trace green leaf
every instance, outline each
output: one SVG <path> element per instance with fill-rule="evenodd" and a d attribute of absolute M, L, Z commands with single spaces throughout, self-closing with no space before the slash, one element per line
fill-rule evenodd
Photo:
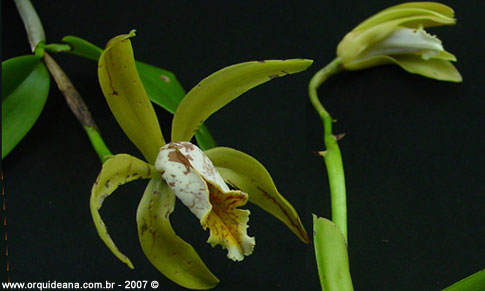
<path fill-rule="evenodd" d="M 99 235 L 114 255 L 131 268 L 134 268 L 130 260 L 122 253 L 119 250 L 109 235 L 106 227 L 99 213 L 99 211 L 105 198 L 118 188 L 119 186 L 131 181 L 138 179 L 143 179 L 159 177 L 160 175 L 153 166 L 141 160 L 126 154 L 118 154 L 109 159 L 103 164 L 102 169 L 97 178 L 92 188 L 90 200 L 90 207 L 93 220 Z"/>
<path fill-rule="evenodd" d="M 14 148 L 33 126 L 42 111 L 47 99 L 50 83 L 50 76 L 45 66 L 39 57 L 31 55 L 13 58 L 2 62 L 2 160 Z"/>
<path fill-rule="evenodd" d="M 129 34 L 121 35 L 110 40 L 99 60 L 98 67 L 98 74 L 99 80 L 102 90 L 110 108 L 118 123 L 129 138 L 142 153 L 148 162 L 152 164 L 154 163 L 159 150 L 165 143 L 154 109 L 147 95 L 136 69 L 133 52 L 129 38 L 135 35 L 133 31 Z"/>
<path fill-rule="evenodd" d="M 209 289 L 215 287 L 219 281 L 210 271 L 195 251 L 192 246 L 177 236 L 172 227 L 169 220 L 169 215 L 173 212 L 175 204 L 175 196 L 171 190 L 165 182 L 159 178 L 155 178 L 150 180 L 137 211 L 137 220 L 139 239 L 143 251 L 152 264 L 169 279 L 186 288 L 193 289 Z"/>
<path fill-rule="evenodd" d="M 351 279 L 348 260 L 347 248 L 344 237 L 336 225 L 328 219 L 322 218 L 317 218 L 317 216 L 313 214 L 314 240 L 315 254 L 317 263 L 319 276 L 321 284 L 322 291 L 349 291 L 353 290 L 352 280 Z"/>
<path fill-rule="evenodd" d="M 257 160 L 246 154 L 231 148 L 222 147 L 218 147 L 204 152 L 213 163 L 218 170 L 225 181 L 231 186 L 248 194 L 250 202 L 257 205 L 280 220 L 305 243 L 310 243 L 310 239 L 297 213 L 293 207 L 278 191 L 268 171 Z"/>
<path fill-rule="evenodd" d="M 463 279 L 444 289 L 442 290 L 445 291 L 485 291 L 485 270 L 481 270 Z"/>
<path fill-rule="evenodd" d="M 312 64 L 312 60 L 298 59 L 282 60 L 254 61 L 238 64 L 227 67 L 216 72 L 203 80 L 190 91 L 181 102 L 174 116 L 172 124 L 172 141 L 190 141 L 198 127 L 211 115 L 225 105 L 250 89 L 277 77 L 302 71 Z"/>
<path fill-rule="evenodd" d="M 178 105 L 185 95 L 185 92 L 177 80 L 174 74 L 170 72 L 139 61 L 136 62 L 136 67 L 139 73 L 146 91 L 153 102 L 173 114 L 175 111 Z"/>
<path fill-rule="evenodd" d="M 103 50 L 99 47 L 81 38 L 74 36 L 69 35 L 64 37 L 61 41 L 68 43 L 71 47 L 70 53 L 86 58 L 97 61 L 103 52 Z"/>

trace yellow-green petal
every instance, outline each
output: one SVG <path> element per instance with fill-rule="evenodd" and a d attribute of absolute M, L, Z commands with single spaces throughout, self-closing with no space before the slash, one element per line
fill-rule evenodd
<path fill-rule="evenodd" d="M 354 28 L 353 31 L 364 30 L 383 23 L 393 21 L 393 20 L 419 16 L 425 19 L 425 18 L 429 17 L 435 21 L 428 22 L 429 25 L 425 25 L 422 27 L 441 25 L 448 23 L 453 23 L 455 22 L 453 10 L 447 6 L 436 3 L 432 3 L 438 5 L 399 5 L 383 10 L 380 12 L 367 19 Z M 431 6 L 437 9 L 427 9 Z M 451 10 L 451 14 L 447 10 L 447 9 Z M 411 2 L 406 4 L 412 4 Z"/>
<path fill-rule="evenodd" d="M 330 220 L 313 215 L 314 242 L 315 254 L 322 291 L 350 291 L 354 290 L 349 270 L 349 266 L 347 248 L 344 237 L 337 226 Z"/>
<path fill-rule="evenodd" d="M 424 60 L 421 56 L 408 55 L 394 56 L 377 56 L 345 64 L 345 69 L 350 70 L 358 70 L 375 66 L 389 64 L 396 64 L 408 72 L 421 75 L 430 78 L 442 81 L 460 82 L 462 81 L 462 77 L 460 73 L 447 59 L 456 60 L 452 54 L 445 52 L 444 54 L 436 56 L 428 60 Z"/>
<path fill-rule="evenodd" d="M 442 81 L 462 82 L 462 77 L 458 70 L 455 67 L 455 66 L 448 61 L 440 59 L 436 59 L 424 60 L 419 56 L 405 55 L 400 56 L 395 56 L 392 58 L 393 62 L 400 66 L 405 70 L 411 73 L 418 74 L 430 78 Z"/>
<path fill-rule="evenodd" d="M 439 59 L 449 61 L 456 62 L 457 60 L 456 56 L 449 52 L 445 51 L 441 51 L 438 55 L 431 57 L 434 59 Z"/>
<path fill-rule="evenodd" d="M 165 144 L 155 112 L 141 81 L 136 68 L 132 47 L 129 38 L 135 35 L 133 31 L 129 34 L 117 36 L 109 41 L 104 51 L 99 60 L 98 67 L 98 75 L 100 84 L 109 106 L 118 123 L 129 138 L 137 147 L 142 153 L 149 163 L 153 163 L 155 161 L 159 148 Z"/>
<path fill-rule="evenodd" d="M 305 243 L 310 243 L 310 239 L 297 213 L 293 207 L 278 191 L 268 171 L 254 158 L 246 154 L 231 148 L 223 147 L 216 147 L 205 152 L 226 182 L 233 187 L 238 189 L 248 194 L 250 202 L 257 205 L 280 220 Z"/>
<path fill-rule="evenodd" d="M 228 103 L 252 88 L 277 77 L 302 71 L 312 64 L 312 60 L 298 59 L 293 59 L 289 60 L 272 60 L 247 62 L 230 66 L 222 69 L 216 72 L 203 80 L 190 91 L 184 98 L 177 109 L 172 124 L 172 141 L 190 141 L 198 127 L 211 115 Z"/>
<path fill-rule="evenodd" d="M 152 264 L 163 274 L 172 281 L 186 288 L 201 290 L 213 288 L 218 284 L 219 280 L 210 271 L 195 251 L 192 246 L 177 236 L 172 227 L 169 220 L 169 215 L 173 212 L 175 203 L 175 196 L 171 190 L 165 182 L 159 178 L 155 178 L 150 180 L 137 211 L 137 220 L 139 239 L 143 251 Z"/>
<path fill-rule="evenodd" d="M 105 243 L 114 255 L 131 268 L 133 268 L 131 261 L 122 253 L 119 250 L 109 235 L 106 227 L 99 213 L 99 211 L 105 198 L 108 196 L 121 185 L 134 180 L 152 178 L 161 176 L 153 166 L 141 160 L 126 154 L 118 154 L 109 159 L 103 164 L 102 169 L 97 178 L 92 188 L 90 200 L 90 208 L 94 223 L 100 237 Z"/>
<path fill-rule="evenodd" d="M 393 10 L 393 9 L 414 8 L 423 9 L 433 11 L 437 13 L 439 13 L 445 16 L 446 17 L 452 18 L 454 17 L 454 13 L 453 9 L 446 5 L 436 2 L 407 2 L 390 7 L 382 11 Z"/>

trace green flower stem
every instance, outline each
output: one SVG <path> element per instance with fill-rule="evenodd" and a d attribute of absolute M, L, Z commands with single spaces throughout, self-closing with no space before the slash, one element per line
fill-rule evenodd
<path fill-rule="evenodd" d="M 14 0 L 25 27 L 31 48 L 33 53 L 34 52 L 38 43 L 45 41 L 45 33 L 41 22 L 38 15 L 35 10 L 30 0 Z"/>
<path fill-rule="evenodd" d="M 53 77 L 59 89 L 65 97 L 67 103 L 73 113 L 84 128 L 94 148 L 103 163 L 111 154 L 111 153 L 105 144 L 87 106 L 81 96 L 65 73 L 50 55 L 46 52 L 44 52 L 44 61 L 49 71 Z"/>
<path fill-rule="evenodd" d="M 344 172 L 340 150 L 338 146 L 338 137 L 332 134 L 332 126 L 333 120 L 331 116 L 326 110 L 318 99 L 317 90 L 320 85 L 330 76 L 337 73 L 341 70 L 340 64 L 342 59 L 336 58 L 326 66 L 315 74 L 311 80 L 308 89 L 311 102 L 323 122 L 324 130 L 324 142 L 327 150 L 319 153 L 324 157 L 329 180 L 331 199 L 332 220 L 339 228 L 347 243 L 347 218 L 346 195 L 345 181 Z"/>
<path fill-rule="evenodd" d="M 104 142 L 98 130 L 95 128 L 82 125 L 85 130 L 90 140 L 93 147 L 97 153 L 102 163 L 103 163 L 111 157 L 113 156 L 113 155 L 107 147 Z"/>

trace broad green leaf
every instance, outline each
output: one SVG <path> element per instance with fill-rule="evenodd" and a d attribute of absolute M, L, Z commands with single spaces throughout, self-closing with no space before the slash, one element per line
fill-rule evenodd
<path fill-rule="evenodd" d="M 92 188 L 90 200 L 90 207 L 93 220 L 99 235 L 114 255 L 131 268 L 134 268 L 130 260 L 122 253 L 119 250 L 109 235 L 106 227 L 99 213 L 99 211 L 105 198 L 108 196 L 121 185 L 137 179 L 142 179 L 155 178 L 160 176 L 153 166 L 141 160 L 126 154 L 118 154 L 109 159 L 104 163 L 100 172 Z"/>
<path fill-rule="evenodd" d="M 133 52 L 129 38 L 134 36 L 133 30 L 130 34 L 117 36 L 108 43 L 106 48 L 99 60 L 98 69 L 98 75 L 100 84 L 109 106 L 118 123 L 129 138 L 137 147 L 142 153 L 148 162 L 152 164 L 154 163 L 160 147 L 165 144 L 155 112 L 137 72 L 134 59 Z"/>
<path fill-rule="evenodd" d="M 347 248 L 344 237 L 336 225 L 328 219 L 322 218 L 318 218 L 313 214 L 314 242 L 315 254 L 322 291 L 349 291 L 353 290 L 352 280 L 351 279 L 348 260 Z"/>
<path fill-rule="evenodd" d="M 442 290 L 445 291 L 485 291 L 485 270 L 481 270 L 463 279 L 444 289 Z"/>
<path fill-rule="evenodd" d="M 173 114 L 181 101 L 185 97 L 185 92 L 173 73 L 166 70 L 155 67 L 139 61 L 135 61 L 140 78 L 151 101 Z M 96 61 L 97 62 L 103 51 L 103 50 L 83 39 L 73 36 L 67 36 L 62 39 L 72 47 L 70 53 Z M 196 137 L 199 147 L 204 150 L 212 148 L 216 146 L 215 142 L 207 128 L 202 125 L 196 133 Z"/>
<path fill-rule="evenodd" d="M 70 53 L 86 58 L 97 61 L 103 52 L 103 50 L 99 47 L 81 38 L 74 36 L 69 35 L 64 37 L 61 41 L 68 43 L 71 47 Z"/>
<path fill-rule="evenodd" d="M 222 147 L 218 147 L 204 152 L 213 163 L 218 170 L 225 181 L 231 186 L 248 194 L 250 202 L 257 205 L 280 220 L 305 243 L 310 243 L 310 239 L 297 213 L 293 207 L 278 191 L 268 171 L 257 160 L 246 154 L 231 148 Z"/>
<path fill-rule="evenodd" d="M 31 55 L 13 58 L 2 62 L 2 160 L 14 148 L 33 126 L 42 111 L 47 99 L 50 83 L 50 76 L 45 66 L 38 56 Z"/>
<path fill-rule="evenodd" d="M 166 183 L 161 178 L 155 178 L 150 180 L 137 211 L 137 220 L 139 239 L 143 251 L 152 264 L 169 279 L 186 288 L 193 289 L 209 289 L 215 287 L 219 281 L 210 271 L 195 251 L 192 246 L 177 236 L 172 227 L 169 220 L 169 215 L 173 212 L 175 204 L 175 196 Z"/>
<path fill-rule="evenodd" d="M 146 91 L 153 102 L 173 114 L 174 113 L 178 105 L 185 95 L 185 92 L 177 80 L 174 74 L 170 72 L 150 65 L 139 61 L 136 62 L 136 67 L 139 73 Z"/>
<path fill-rule="evenodd" d="M 198 127 L 211 115 L 225 105 L 250 89 L 277 77 L 299 72 L 304 70 L 312 64 L 312 60 L 298 59 L 290 60 L 272 60 L 247 62 L 230 66 L 219 70 L 203 80 L 188 93 L 182 101 L 176 111 L 172 124 L 172 141 L 190 141 Z"/>

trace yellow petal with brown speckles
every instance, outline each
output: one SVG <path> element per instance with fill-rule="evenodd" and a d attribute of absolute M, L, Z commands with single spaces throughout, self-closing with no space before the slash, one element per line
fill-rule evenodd
<path fill-rule="evenodd" d="M 126 154 L 118 154 L 109 159 L 103 164 L 102 169 L 97 178 L 92 188 L 90 200 L 90 208 L 94 223 L 100 237 L 115 256 L 125 263 L 131 268 L 133 268 L 131 261 L 124 254 L 120 252 L 108 233 L 107 229 L 99 213 L 99 211 L 105 198 L 118 188 L 121 185 L 137 179 L 144 179 L 156 177 L 160 175 L 152 166 L 141 160 Z"/>
<path fill-rule="evenodd" d="M 153 163 L 158 153 L 159 148 L 165 144 L 155 112 L 142 83 L 139 76 L 135 63 L 133 51 L 129 38 L 135 35 L 133 30 L 130 34 L 117 36 L 109 41 L 103 53 L 99 59 L 98 68 L 98 74 L 99 82 L 105 97 L 112 112 L 118 123 L 128 137 L 142 153 L 149 163 Z"/>
<path fill-rule="evenodd" d="M 167 184 L 160 178 L 151 179 L 140 202 L 137 212 L 137 220 L 139 239 L 143 251 L 152 264 L 169 279 L 186 288 L 199 290 L 204 289 L 209 289 L 215 287 L 219 281 L 209 270 L 192 246 L 179 237 L 172 228 L 169 218 L 174 209 L 175 200 L 175 196 Z"/>

